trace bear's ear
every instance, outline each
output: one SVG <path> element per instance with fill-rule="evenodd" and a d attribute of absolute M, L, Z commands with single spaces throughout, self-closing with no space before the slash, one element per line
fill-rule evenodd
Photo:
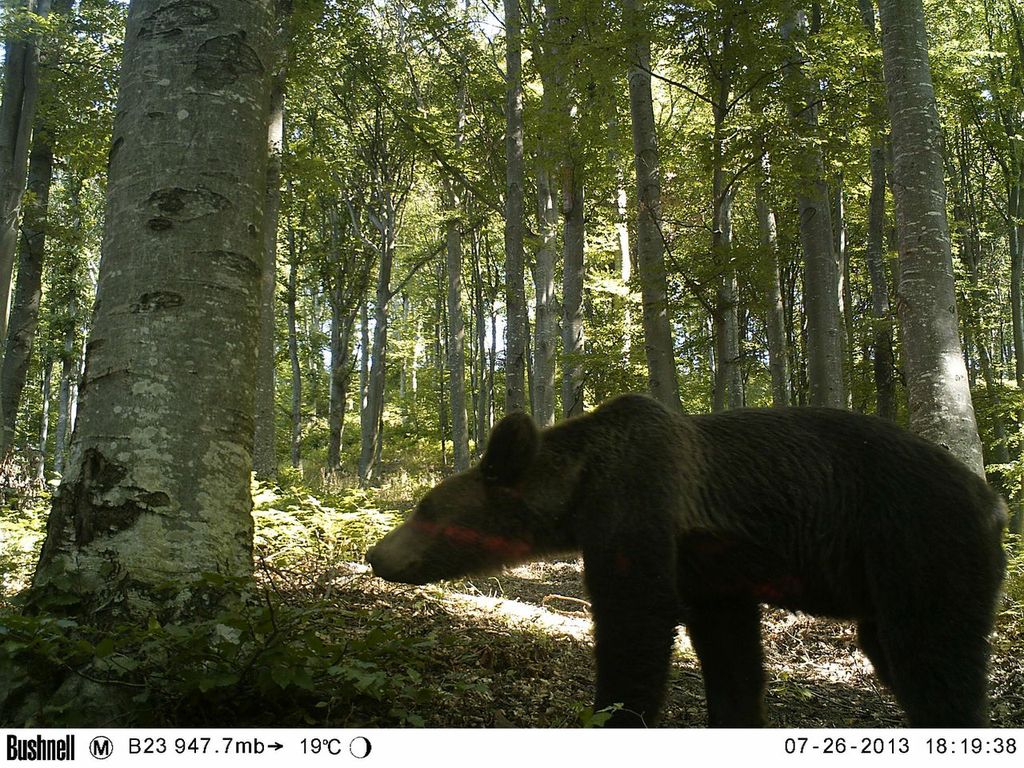
<path fill-rule="evenodd" d="M 493 429 L 481 464 L 481 469 L 485 480 L 503 485 L 511 485 L 520 479 L 534 459 L 539 448 L 540 438 L 539 432 L 532 418 L 527 413 L 515 412 L 504 417 Z"/>

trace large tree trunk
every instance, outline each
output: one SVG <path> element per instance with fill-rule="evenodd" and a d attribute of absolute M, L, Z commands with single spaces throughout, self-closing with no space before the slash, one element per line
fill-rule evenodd
<path fill-rule="evenodd" d="M 522 36 L 519 0 L 504 0 L 506 43 L 506 181 L 505 216 L 506 338 L 505 350 L 506 412 L 523 411 L 526 407 L 526 309 L 524 279 L 524 156 L 523 99 L 521 61 Z"/>
<path fill-rule="evenodd" d="M 360 305 L 360 340 L 359 344 L 360 354 L 359 381 L 359 405 L 361 434 L 365 430 L 370 358 L 370 346 L 369 323 L 368 300 L 364 297 Z"/>
<path fill-rule="evenodd" d="M 78 593 L 78 609 L 93 618 L 96 612 L 134 616 L 197 617 L 217 611 L 222 588 L 199 585 L 204 573 L 245 576 L 252 571 L 251 476 L 256 349 L 260 287 L 260 230 L 266 185 L 266 118 L 269 102 L 268 66 L 273 32 L 271 0 L 206 0 L 211 13 L 183 16 L 162 0 L 134 0 L 129 9 L 124 59 L 110 161 L 104 238 L 94 322 L 89 342 L 78 420 L 67 471 L 55 497 L 34 586 Z M 170 603 L 165 590 L 169 582 L 181 591 Z"/>
<path fill-rule="evenodd" d="M 3 92 L 0 104 L 0 340 L 6 340 L 13 271 L 18 240 L 18 228 L 21 205 L 26 183 L 31 136 L 39 90 L 39 52 L 35 34 L 18 38 L 11 38 L 6 41 Z M 16 7 L 44 17 L 49 14 L 50 0 L 18 0 Z"/>
<path fill-rule="evenodd" d="M 448 338 L 447 356 L 452 419 L 453 465 L 455 472 L 467 471 L 470 463 L 468 418 L 467 413 L 465 363 L 466 345 L 462 290 L 463 244 L 462 219 L 463 201 L 455 181 L 449 181 L 446 201 L 449 212 L 449 218 L 446 224 L 446 247 Z M 455 147 L 460 150 L 464 140 L 469 73 L 468 68 L 468 49 L 462 50 L 463 62 L 458 83 L 455 134 Z"/>
<path fill-rule="evenodd" d="M 842 337 L 840 328 L 839 283 L 833 244 L 833 234 L 828 190 L 824 178 L 824 165 L 820 148 L 812 142 L 801 159 L 799 192 L 797 199 L 800 221 L 800 239 L 804 257 L 804 299 L 807 333 L 806 355 L 810 405 L 844 408 L 846 404 L 843 383 Z M 793 105 L 792 114 L 812 133 L 817 130 L 820 93 L 820 84 L 807 79 L 802 68 L 795 63 L 787 69 L 787 74 L 807 103 Z M 808 26 L 803 11 L 794 11 L 783 20 L 782 33 L 790 41 Z"/>
<path fill-rule="evenodd" d="M 0 412 L 3 416 L 0 437 L 0 457 L 5 456 L 13 444 L 17 417 L 38 325 L 42 286 L 42 278 L 50 188 L 53 174 L 53 153 L 45 137 L 40 135 L 33 146 L 28 176 L 28 188 L 32 196 L 24 214 L 16 290 L 0 372 Z"/>
<path fill-rule="evenodd" d="M 637 190 L 638 221 L 637 226 L 637 258 L 643 310 L 644 343 L 648 369 L 648 384 L 651 395 L 674 411 L 682 412 L 674 353 L 674 348 L 668 304 L 668 294 L 661 223 L 661 178 L 659 154 L 654 116 L 650 69 L 651 63 L 651 44 L 642 0 L 626 0 L 624 6 L 626 31 L 632 41 L 630 49 L 629 90 Z"/>
<path fill-rule="evenodd" d="M 618 148 L 620 129 L 617 117 L 612 114 L 608 127 L 610 149 L 608 153 L 608 167 L 615 169 L 615 198 L 611 201 L 615 211 L 614 223 L 617 247 L 615 254 L 614 273 L 619 279 L 626 292 L 622 297 L 613 300 L 613 306 L 622 316 L 622 344 L 623 360 L 629 360 L 631 352 L 632 319 L 631 304 L 628 293 L 632 274 L 632 262 L 628 218 L 628 196 L 626 188 L 626 174 Z"/>
<path fill-rule="evenodd" d="M 900 256 L 899 307 L 911 426 L 917 433 L 946 446 L 978 474 L 984 474 L 982 451 L 959 337 L 946 200 L 941 133 L 930 70 L 922 0 L 880 0 L 883 64 L 892 129 L 893 183 Z"/>

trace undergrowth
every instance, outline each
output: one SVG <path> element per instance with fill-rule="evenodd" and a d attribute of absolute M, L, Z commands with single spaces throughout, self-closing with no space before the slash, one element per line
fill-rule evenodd
<path fill-rule="evenodd" d="M 592 680 L 566 676 L 567 669 L 590 669 L 589 648 L 583 643 L 460 617 L 439 607 L 440 592 L 382 585 L 358 565 L 366 548 L 395 524 L 431 480 L 405 478 L 369 492 L 330 482 L 313 493 L 295 476 L 285 475 L 282 487 L 254 485 L 256 578 L 233 586 L 243 597 L 237 606 L 208 619 L 166 624 L 151 618 L 142 623 L 97 627 L 79 619 L 21 612 L 17 592 L 28 584 L 42 539 L 49 500 L 44 492 L 0 514 L 0 563 L 4 588 L 0 600 L 0 724 L 8 726 L 108 725 L 101 708 L 82 708 L 83 690 L 119 703 L 112 724 L 123 726 L 307 726 L 465 726 L 503 724 L 601 725 L 607 716 L 581 706 L 591 693 Z M 1024 638 L 1024 554 L 1012 547 L 1003 609 L 994 644 L 1002 663 L 993 680 L 1000 705 L 1017 710 L 1022 671 L 1011 665 Z M 224 587 L 222 576 L 205 575 L 213 587 Z"/>
<path fill-rule="evenodd" d="M 400 618 L 380 605 L 354 604 L 359 582 L 369 577 L 340 570 L 346 561 L 360 560 L 366 548 L 399 520 L 397 511 L 378 509 L 375 494 L 356 489 L 332 488 L 319 498 L 300 485 L 277 487 L 254 485 L 256 579 L 237 586 L 243 597 L 239 605 L 208 620 L 180 623 L 123 624 L 99 628 L 72 618 L 21 613 L 17 591 L 27 586 L 43 535 L 48 499 L 44 493 L 18 510 L 6 509 L 1 522 L 0 566 L 4 572 L 0 628 L 0 721 L 9 725 L 88 725 L 96 713 L 85 714 L 75 703 L 83 685 L 105 687 L 126 702 L 119 725 L 254 724 L 298 725 L 320 723 L 425 724 L 426 703 L 440 695 L 465 696 L 476 684 L 453 679 L 447 688 L 422 684 L 436 647 L 446 639 L 438 631 L 421 632 L 403 625 Z M 223 587 L 223 577 L 209 573 L 203 580 L 215 587 Z"/>

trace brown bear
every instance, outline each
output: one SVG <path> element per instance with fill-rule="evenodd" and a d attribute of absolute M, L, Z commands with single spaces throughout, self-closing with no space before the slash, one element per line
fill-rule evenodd
<path fill-rule="evenodd" d="M 988 642 L 1005 565 L 1001 541 L 1007 510 L 999 495 L 946 450 L 878 418 L 830 409 L 737 410 L 702 416 L 676 416 L 647 396 L 627 395 L 540 432 L 528 415 L 514 412 L 495 426 L 481 464 L 442 482 L 423 498 L 408 521 L 385 536 L 366 556 L 376 576 L 413 585 L 484 572 L 558 553 L 581 551 L 594 620 L 597 675 L 596 709 L 617 705 L 609 725 L 649 725 L 655 722 L 663 702 L 676 627 L 685 624 L 702 668 L 711 726 L 759 726 L 764 723 L 760 604 L 857 621 L 859 642 L 882 681 L 891 688 L 912 726 L 959 727 L 986 725 Z"/>

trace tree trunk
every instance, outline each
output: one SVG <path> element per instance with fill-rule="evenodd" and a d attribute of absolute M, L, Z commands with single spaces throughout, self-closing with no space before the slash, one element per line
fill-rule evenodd
<path fill-rule="evenodd" d="M 558 215 L 553 192 L 549 168 L 542 164 L 537 169 L 539 239 L 534 276 L 536 303 L 535 311 L 534 374 L 534 388 L 535 394 L 533 415 L 538 425 L 545 427 L 554 424 L 555 400 L 555 358 L 558 328 L 556 302 L 554 288 Z"/>
<path fill-rule="evenodd" d="M 304 389 L 308 396 L 308 412 L 315 418 L 326 415 L 322 409 L 320 396 L 321 390 L 320 383 L 324 368 L 321 348 L 318 339 L 325 318 L 321 314 L 321 292 L 318 286 L 306 286 L 305 294 L 308 298 L 308 310 L 304 315 L 304 337 L 301 349 L 304 354 L 303 361 L 308 384 Z M 305 231 L 300 241 L 300 252 L 305 254 Z"/>
<path fill-rule="evenodd" d="M 63 349 L 61 355 L 61 370 L 58 397 L 58 409 L 55 436 L 53 471 L 59 475 L 63 475 L 67 449 L 73 424 L 73 405 L 77 396 L 77 385 L 81 365 L 77 351 L 78 309 L 80 303 L 78 283 L 79 257 L 77 250 L 79 242 L 75 241 L 73 248 L 66 259 L 55 262 L 61 267 L 61 274 L 57 281 L 68 287 L 62 301 L 66 308 L 60 320 L 63 334 Z M 81 178 L 70 176 L 66 183 L 69 200 L 70 226 L 73 231 L 82 232 Z"/>
<path fill-rule="evenodd" d="M 32 150 L 28 175 L 28 187 L 32 197 L 24 212 L 17 282 L 0 375 L 0 412 L 3 416 L 0 437 L 0 457 L 6 456 L 13 444 L 18 413 L 38 325 L 42 286 L 42 278 L 50 188 L 53 174 L 53 153 L 45 137 L 39 134 Z"/>
<path fill-rule="evenodd" d="M 623 360 L 629 360 L 631 353 L 632 316 L 629 289 L 632 271 L 630 239 L 628 221 L 628 197 L 626 187 L 626 174 L 618 148 L 620 144 L 620 128 L 617 116 L 613 114 L 608 122 L 608 139 L 610 148 L 607 155 L 607 165 L 615 171 L 614 198 L 611 202 L 615 209 L 614 224 L 617 248 L 615 252 L 614 273 L 620 281 L 625 292 L 622 296 L 613 299 L 613 307 L 622 317 L 622 344 Z"/>
<path fill-rule="evenodd" d="M 474 231 L 472 242 L 474 285 L 474 300 L 476 315 L 478 386 L 479 393 L 477 404 L 475 438 L 475 452 L 478 457 L 482 456 L 483 450 L 490 427 L 489 418 L 493 379 L 488 377 L 487 332 L 487 312 L 484 302 L 483 281 L 480 261 L 482 257 L 479 231 Z"/>
<path fill-rule="evenodd" d="M 637 190 L 638 221 L 637 226 L 637 258 L 643 310 L 644 343 L 647 362 L 649 390 L 654 397 L 675 412 L 682 412 L 668 302 L 668 294 L 661 223 L 661 176 L 651 83 L 651 47 L 647 19 L 643 11 L 643 0 L 626 0 L 624 7 L 625 26 L 631 43 L 630 52 L 631 63 L 628 76 Z"/>
<path fill-rule="evenodd" d="M 328 472 L 337 473 L 341 468 L 341 456 L 347 399 L 353 368 L 351 356 L 351 339 L 354 328 L 354 314 L 345 310 L 339 288 L 342 278 L 335 276 L 336 286 L 332 296 L 331 307 L 332 311 L 330 344 L 331 362 L 329 412 L 329 436 L 327 466 Z"/>
<path fill-rule="evenodd" d="M 252 572 L 251 476 L 256 352 L 260 287 L 260 228 L 266 188 L 266 119 L 269 103 L 268 67 L 273 31 L 270 0 L 207 0 L 208 14 L 191 14 L 186 25 L 177 11 L 160 0 L 135 0 L 130 7 L 109 171 L 104 238 L 93 326 L 89 341 L 78 420 L 66 474 L 55 498 L 34 583 L 37 589 L 75 590 L 77 609 L 87 615 L 187 617 L 214 615 L 232 589 L 200 583 L 204 573 L 245 576 Z M 169 602 L 167 583 L 181 591 Z"/>
<path fill-rule="evenodd" d="M 41 485 L 45 482 L 45 471 L 49 430 L 51 389 L 54 360 L 48 356 L 43 365 L 41 396 L 41 409 L 35 472 L 35 481 Z"/>
<path fill-rule="evenodd" d="M 804 256 L 804 298 L 807 340 L 806 352 L 810 405 L 844 408 L 846 404 L 843 382 L 842 344 L 838 300 L 839 292 L 828 191 L 824 179 L 824 165 L 821 152 L 816 144 L 810 144 L 798 170 L 801 181 L 797 202 L 800 219 L 800 241 Z M 820 84 L 807 79 L 801 67 L 794 62 L 787 70 L 787 77 L 791 79 L 806 100 L 806 104 L 794 104 L 792 108 L 794 119 L 803 123 L 812 135 L 818 128 L 818 103 L 820 99 Z M 791 40 L 808 26 L 803 11 L 795 11 L 783 20 L 782 32 L 784 39 Z"/>
<path fill-rule="evenodd" d="M 584 373 L 582 359 L 584 353 L 583 290 L 585 280 L 584 249 L 585 242 L 584 221 L 584 188 L 576 163 L 570 160 L 563 168 L 562 210 L 564 218 L 563 243 L 563 296 L 562 327 L 563 365 L 562 390 L 563 413 L 566 418 L 584 413 Z"/>
<path fill-rule="evenodd" d="M 757 179 L 755 183 L 755 208 L 764 262 L 764 271 L 767 275 L 766 308 L 766 323 L 770 374 L 771 378 L 773 406 L 778 408 L 790 405 L 791 398 L 788 361 L 785 308 L 783 302 L 777 235 L 776 218 L 770 207 L 767 191 L 768 177 L 768 160 L 766 152 L 762 152 Z"/>
<path fill-rule="evenodd" d="M 366 410 L 369 373 L 370 347 L 368 305 L 368 301 L 364 298 L 360 305 L 360 338 L 359 403 L 361 431 L 364 427 L 364 414 Z"/>
<path fill-rule="evenodd" d="M 435 310 L 437 319 L 434 325 L 434 360 L 438 381 L 437 391 L 438 399 L 438 424 L 441 447 L 441 462 L 444 467 L 448 467 L 447 448 L 447 441 L 449 433 L 449 423 L 444 384 L 445 378 L 445 365 L 446 353 L 444 349 L 445 343 L 445 307 L 443 296 L 444 271 L 443 266 L 439 264 L 436 275 Z"/>
<path fill-rule="evenodd" d="M 631 351 L 632 319 L 631 303 L 628 298 L 628 291 L 631 280 L 632 270 L 631 256 L 627 218 L 627 195 L 623 178 L 617 178 L 616 193 L 616 230 L 618 247 L 615 268 L 623 286 L 627 291 L 626 298 L 620 303 L 623 315 L 623 340 L 622 349 L 625 361 L 629 359 Z M 620 167 L 617 162 L 615 167 Z"/>
<path fill-rule="evenodd" d="M 362 422 L 361 449 L 358 472 L 361 484 L 366 485 L 376 482 L 379 478 L 379 460 L 382 448 L 382 428 L 386 375 L 386 359 L 388 324 L 388 304 L 391 298 L 390 284 L 397 232 L 397 214 L 389 192 L 385 190 L 385 218 L 374 308 L 373 333 L 370 368 L 367 380 L 365 417 Z"/>
<path fill-rule="evenodd" d="M 522 32 L 519 0 L 504 0 L 506 43 L 506 181 L 505 216 L 506 338 L 505 351 L 506 413 L 525 410 L 526 405 L 526 308 L 524 282 L 524 156 L 523 99 L 521 62 Z"/>
<path fill-rule="evenodd" d="M 254 451 L 254 468 L 258 479 L 275 480 L 277 470 L 275 424 L 275 299 L 277 268 L 277 245 L 278 225 L 281 197 L 281 171 L 285 120 L 284 103 L 285 74 L 283 54 L 272 86 L 268 130 L 268 163 L 263 228 L 263 259 L 261 267 L 261 295 L 257 369 Z"/>
<path fill-rule="evenodd" d="M 716 169 L 714 175 L 717 180 L 713 184 L 715 198 L 713 220 L 712 249 L 722 273 L 717 287 L 714 323 L 716 369 L 713 404 L 713 411 L 743 407 L 743 386 L 739 332 L 738 284 L 735 270 L 731 262 L 732 218 L 733 188 L 722 188 L 721 179 L 724 175 L 721 169 Z"/>
<path fill-rule="evenodd" d="M 39 91 L 39 51 L 35 34 L 6 40 L 3 92 L 0 102 L 0 341 L 7 338 L 13 270 L 18 240 L 18 229 L 21 205 L 26 183 L 31 137 Z M 50 0 L 18 0 L 16 7 L 45 17 L 49 14 Z"/>
<path fill-rule="evenodd" d="M 834 251 L 836 259 L 836 266 L 840 287 L 838 299 L 845 332 L 842 340 L 847 376 L 848 386 L 844 386 L 847 407 L 851 406 L 851 394 L 855 369 L 855 356 L 856 338 L 853 311 L 853 298 L 848 250 L 844 184 L 841 171 L 836 182 L 833 213 L 834 235 Z"/>
<path fill-rule="evenodd" d="M 448 338 L 447 361 L 452 419 L 453 466 L 457 473 L 469 469 L 469 444 L 465 388 L 465 334 L 462 301 L 462 240 L 461 225 L 456 217 L 448 221 L 446 226 L 447 256 L 446 262 L 447 274 L 447 294 Z M 450 197 L 452 213 L 457 216 L 459 201 L 453 191 Z"/>
<path fill-rule="evenodd" d="M 716 366 L 712 409 L 716 411 L 743 406 L 743 386 L 739 332 L 738 285 L 731 254 L 732 242 L 732 208 L 735 186 L 726 182 L 725 161 L 725 125 L 732 93 L 732 77 L 734 62 L 731 51 L 733 30 L 730 23 L 723 25 L 718 43 L 717 60 L 709 60 L 708 72 L 709 90 L 713 97 L 712 176 L 712 233 L 711 250 L 712 260 L 720 276 L 716 291 L 716 300 L 713 321 Z"/>
<path fill-rule="evenodd" d="M 884 130 L 885 112 L 884 96 L 880 90 L 872 88 L 869 109 L 874 126 L 870 153 L 870 167 L 871 181 L 868 214 L 868 230 L 865 257 L 871 285 L 871 308 L 873 332 L 873 368 L 876 397 L 876 415 L 894 421 L 897 414 L 895 363 L 893 351 L 893 327 L 884 255 L 886 171 L 886 154 Z M 861 20 L 871 36 L 876 34 L 874 5 L 872 0 L 860 0 Z"/>
<path fill-rule="evenodd" d="M 903 356 L 908 392 L 910 424 L 913 430 L 949 449 L 977 473 L 984 474 L 981 448 L 958 331 L 949 230 L 945 210 L 946 200 L 941 133 L 930 70 L 922 0 L 880 0 L 883 64 L 892 129 L 893 183 L 900 256 L 899 313 L 903 337 Z"/>
<path fill-rule="evenodd" d="M 68 315 L 64 332 L 64 341 L 61 359 L 61 373 L 58 397 L 58 411 L 55 435 L 54 460 L 54 473 L 63 474 L 69 438 L 73 424 L 72 407 L 78 378 L 79 360 L 75 352 L 77 318 L 76 313 L 76 296 L 72 295 L 68 308 Z"/>
<path fill-rule="evenodd" d="M 290 463 L 292 468 L 299 468 L 301 464 L 301 429 L 302 379 L 298 345 L 297 310 L 297 287 L 298 259 L 295 230 L 289 221 L 288 232 L 289 266 L 286 299 L 288 346 L 291 375 L 291 400 Z"/>
<path fill-rule="evenodd" d="M 884 256 L 885 206 L 886 177 L 885 168 L 885 149 L 880 143 L 872 146 L 870 159 L 871 171 L 871 190 L 869 200 L 868 238 L 865 256 L 871 283 L 871 299 L 873 330 L 873 366 L 876 395 L 876 415 L 894 421 L 897 414 L 896 389 L 896 371 L 893 347 L 893 326 Z"/>
<path fill-rule="evenodd" d="M 1010 296 L 1012 332 L 1014 347 L 1014 374 L 1019 389 L 1024 389 L 1024 304 L 1022 304 L 1022 273 L 1024 273 L 1024 163 L 1022 163 L 1009 183 L 1008 208 L 1010 219 L 1009 229 L 1010 257 Z"/>

